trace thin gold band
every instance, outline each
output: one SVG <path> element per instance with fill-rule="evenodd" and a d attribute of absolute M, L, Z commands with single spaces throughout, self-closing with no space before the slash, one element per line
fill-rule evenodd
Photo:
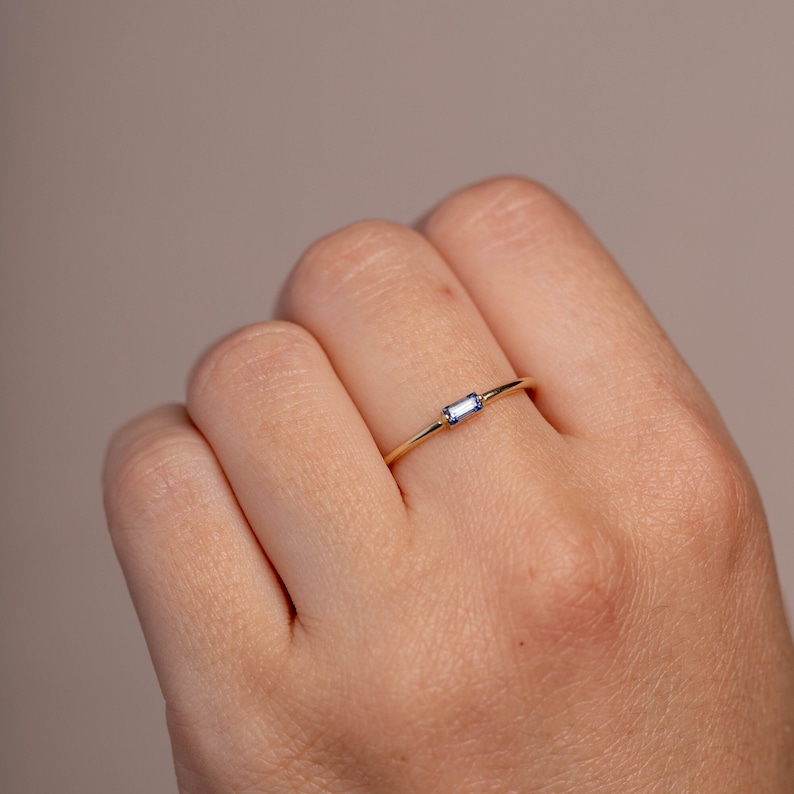
<path fill-rule="evenodd" d="M 537 388 L 537 382 L 532 378 L 520 378 L 497 387 L 481 394 L 472 393 L 442 409 L 440 416 L 436 421 L 424 428 L 384 457 L 385 463 L 390 466 L 399 458 L 437 432 L 453 426 L 470 417 L 481 410 L 488 404 L 510 393 L 521 390 L 527 390 L 532 398 Z"/>

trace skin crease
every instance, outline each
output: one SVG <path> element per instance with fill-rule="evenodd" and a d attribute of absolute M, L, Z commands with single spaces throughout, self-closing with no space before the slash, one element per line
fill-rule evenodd
<path fill-rule="evenodd" d="M 180 792 L 220 792 L 794 792 L 794 658 L 762 507 L 753 481 L 713 405 L 608 254 L 568 207 L 538 184 L 512 177 L 489 180 L 451 195 L 426 217 L 419 232 L 383 221 L 365 221 L 332 234 L 308 248 L 285 287 L 276 320 L 245 328 L 215 346 L 192 371 L 185 406 L 164 406 L 124 426 L 111 442 L 104 473 L 108 523 L 163 690 Z M 453 430 L 438 434 L 388 468 L 381 458 L 471 389 L 486 390 L 518 375 L 538 378 L 535 403 L 523 393 L 507 396 Z"/>

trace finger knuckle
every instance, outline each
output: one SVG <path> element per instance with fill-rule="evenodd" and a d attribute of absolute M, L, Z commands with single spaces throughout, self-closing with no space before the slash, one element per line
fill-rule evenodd
<path fill-rule="evenodd" d="M 109 514 L 116 519 L 112 524 L 116 527 L 135 526 L 143 519 L 157 518 L 165 506 L 170 515 L 180 514 L 202 499 L 202 490 L 199 485 L 206 466 L 204 443 L 190 428 L 174 427 L 153 431 L 136 441 L 117 464 L 113 476 L 106 486 L 105 496 Z"/>
<path fill-rule="evenodd" d="M 696 564 L 713 573 L 733 570 L 744 560 L 749 560 L 752 547 L 760 550 L 765 532 L 760 498 L 748 470 L 720 424 L 681 397 L 667 395 L 661 402 L 659 409 L 640 434 L 642 438 L 628 460 L 633 475 L 628 488 L 620 488 L 624 494 L 624 514 L 640 528 L 645 542 L 653 555 L 686 568 Z"/>
<path fill-rule="evenodd" d="M 366 299 L 367 295 L 380 294 L 383 285 L 405 273 L 406 267 L 413 259 L 418 246 L 426 245 L 416 232 L 398 224 L 380 220 L 365 220 L 354 224 L 331 234 L 314 243 L 302 256 L 288 280 L 282 299 L 290 315 L 303 319 L 318 313 L 335 310 L 332 298 L 348 289 L 355 291 L 358 297 Z"/>
<path fill-rule="evenodd" d="M 477 233 L 487 232 L 487 237 L 500 243 L 514 245 L 518 238 L 534 245 L 541 241 L 553 239 L 570 224 L 575 215 L 562 200 L 546 187 L 529 179 L 515 176 L 505 176 L 488 180 L 465 189 L 447 199 L 431 215 L 425 227 L 431 234 L 449 229 L 457 230 L 461 229 Z"/>
<path fill-rule="evenodd" d="M 713 429 L 691 419 L 678 424 L 674 439 L 677 452 L 671 483 L 677 495 L 678 511 L 689 540 L 689 548 L 701 560 L 733 567 L 740 557 L 758 523 L 751 518 L 758 513 L 753 507 L 757 500 L 757 494 L 751 478 L 738 455 Z"/>
<path fill-rule="evenodd" d="M 191 376 L 188 391 L 188 405 L 193 406 L 207 402 L 213 404 L 218 400 L 225 400 L 230 393 L 248 392 L 265 388 L 276 389 L 286 388 L 302 373 L 309 372 L 317 358 L 318 345 L 308 331 L 292 323 L 272 321 L 249 326 L 234 333 L 220 343 L 204 357 Z"/>
<path fill-rule="evenodd" d="M 614 530 L 584 516 L 550 516 L 537 524 L 540 528 L 533 543 L 519 559 L 521 563 L 507 580 L 515 631 L 519 637 L 531 641 L 572 644 L 576 647 L 609 644 L 619 635 L 626 608 L 632 599 L 631 568 L 625 542 Z"/>

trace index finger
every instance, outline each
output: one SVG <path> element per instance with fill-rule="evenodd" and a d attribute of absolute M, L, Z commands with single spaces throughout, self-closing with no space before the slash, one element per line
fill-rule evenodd
<path fill-rule="evenodd" d="M 583 438 L 603 438 L 623 434 L 636 435 L 638 425 L 650 419 L 658 425 L 660 413 L 673 409 L 679 400 L 709 415 L 715 414 L 711 402 L 630 283 L 607 252 L 573 211 L 545 188 L 520 178 L 500 178 L 467 188 L 444 201 L 423 223 L 423 232 L 436 245 L 471 296 L 517 372 L 532 372 L 543 386 L 536 401 L 542 413 L 561 432 Z"/>

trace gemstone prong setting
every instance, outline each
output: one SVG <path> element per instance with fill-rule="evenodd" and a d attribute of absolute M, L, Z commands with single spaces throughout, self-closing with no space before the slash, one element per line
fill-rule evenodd
<path fill-rule="evenodd" d="M 448 425 L 453 426 L 475 414 L 483 408 L 483 402 L 481 396 L 474 392 L 456 401 L 442 409 L 442 414 L 445 418 Z"/>

